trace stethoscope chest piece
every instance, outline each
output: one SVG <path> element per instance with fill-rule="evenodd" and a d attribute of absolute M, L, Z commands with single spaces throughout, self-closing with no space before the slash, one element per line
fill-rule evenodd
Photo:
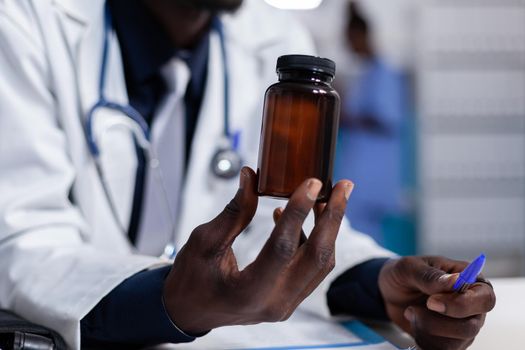
<path fill-rule="evenodd" d="M 219 148 L 215 153 L 212 159 L 211 164 L 211 170 L 214 175 L 219 178 L 228 180 L 235 178 L 239 174 L 242 167 L 242 159 L 238 152 L 231 148 Z"/>

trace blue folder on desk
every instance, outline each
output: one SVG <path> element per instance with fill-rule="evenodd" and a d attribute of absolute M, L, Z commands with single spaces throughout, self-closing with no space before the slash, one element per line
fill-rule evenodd
<path fill-rule="evenodd" d="M 359 339 L 349 342 L 335 343 L 312 345 L 302 345 L 284 346 L 256 348 L 249 348 L 252 350 L 286 350 L 309 349 L 345 349 L 369 347 L 373 349 L 375 348 L 370 346 L 379 344 L 384 345 L 388 344 L 384 338 L 379 335 L 362 323 L 356 320 L 351 321 L 341 322 L 340 324 Z M 381 347 L 381 349 L 388 349 L 386 348 L 396 349 L 393 345 L 386 347 Z"/>

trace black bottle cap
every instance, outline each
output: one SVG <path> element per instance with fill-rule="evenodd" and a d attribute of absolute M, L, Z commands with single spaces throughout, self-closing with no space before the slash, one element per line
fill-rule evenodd
<path fill-rule="evenodd" d="M 295 69 L 313 71 L 323 73 L 335 77 L 336 64 L 330 59 L 312 56 L 304 55 L 297 55 L 292 55 L 280 56 L 277 61 L 277 68 L 276 66 L 277 73 L 287 70 L 293 70 Z"/>

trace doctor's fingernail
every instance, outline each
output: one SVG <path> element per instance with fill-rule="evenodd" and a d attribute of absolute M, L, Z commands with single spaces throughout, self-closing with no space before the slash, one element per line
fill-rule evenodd
<path fill-rule="evenodd" d="M 310 179 L 307 184 L 308 191 L 307 192 L 307 196 L 310 200 L 315 201 L 317 200 L 318 196 L 319 193 L 322 187 L 322 182 L 316 179 Z"/>
<path fill-rule="evenodd" d="M 414 313 L 412 309 L 410 307 L 405 310 L 404 315 L 405 319 L 412 323 L 414 320 Z"/>
<path fill-rule="evenodd" d="M 345 185 L 345 197 L 347 201 L 348 201 L 352 192 L 354 188 L 354 184 L 351 182 L 347 182 Z"/>
<path fill-rule="evenodd" d="M 443 275 L 439 277 L 439 281 L 446 284 L 449 283 L 453 283 L 450 280 L 458 274 L 450 274 L 446 273 L 448 274 L 443 274 Z"/>
<path fill-rule="evenodd" d="M 433 311 L 440 313 L 445 313 L 446 309 L 446 307 L 444 303 L 434 298 L 429 298 L 427 301 L 427 308 Z"/>

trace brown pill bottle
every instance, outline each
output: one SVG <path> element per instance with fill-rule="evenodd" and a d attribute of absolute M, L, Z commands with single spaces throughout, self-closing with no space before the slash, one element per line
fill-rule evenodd
<path fill-rule="evenodd" d="M 317 200 L 325 203 L 331 194 L 334 155 L 339 122 L 340 106 L 340 97 L 331 85 L 335 75 L 335 63 L 329 59 L 303 55 L 286 55 L 278 58 L 277 65 L 278 82 L 267 89 L 265 96 L 258 164 L 258 194 L 262 196 L 289 198 L 296 188 L 306 179 L 314 177 L 322 181 L 323 185 Z"/>

